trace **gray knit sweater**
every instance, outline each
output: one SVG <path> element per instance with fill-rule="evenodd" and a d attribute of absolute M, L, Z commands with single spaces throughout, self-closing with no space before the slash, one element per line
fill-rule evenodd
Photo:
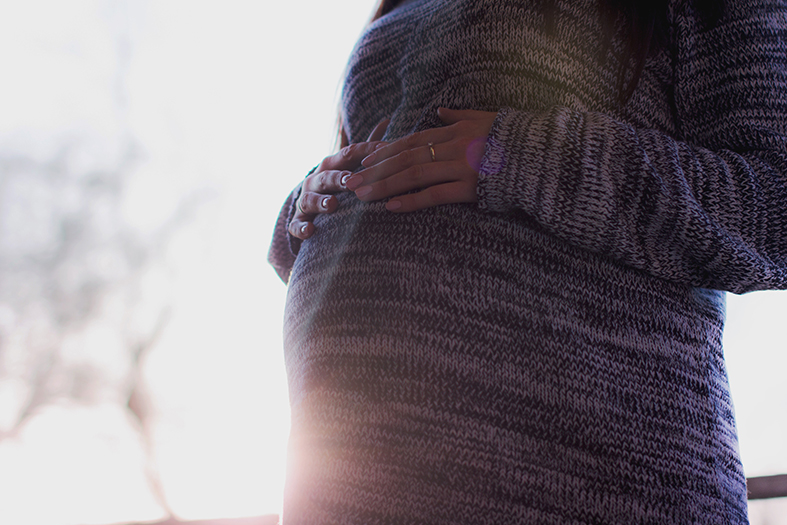
<path fill-rule="evenodd" d="M 526 0 L 414 0 L 372 24 L 351 55 L 343 97 L 344 122 L 351 141 L 361 141 L 378 121 L 390 115 L 387 141 L 440 124 L 436 107 L 498 111 L 481 169 L 477 204 L 443 206 L 408 214 L 394 214 L 344 193 L 338 212 L 316 218 L 316 235 L 301 244 L 286 234 L 293 196 L 282 209 L 271 248 L 270 261 L 289 285 L 284 334 L 292 413 L 290 460 L 284 510 L 285 524 L 460 523 L 746 523 L 746 493 L 721 345 L 725 293 L 787 287 L 787 10 L 784 0 L 732 0 L 723 19 L 711 28 L 695 11 L 690 0 L 674 0 L 669 7 L 669 43 L 648 57 L 638 87 L 625 107 L 618 104 L 620 63 L 628 57 L 619 31 L 607 48 L 597 0 L 558 0 L 553 32 L 548 35 L 540 3 Z"/>

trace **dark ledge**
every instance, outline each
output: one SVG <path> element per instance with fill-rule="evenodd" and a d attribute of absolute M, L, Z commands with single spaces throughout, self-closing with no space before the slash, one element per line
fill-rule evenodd
<path fill-rule="evenodd" d="M 787 474 L 747 478 L 748 500 L 787 497 Z"/>

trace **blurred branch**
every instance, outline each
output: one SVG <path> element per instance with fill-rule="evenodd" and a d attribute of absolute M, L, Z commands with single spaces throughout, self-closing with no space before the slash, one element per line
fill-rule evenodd
<path fill-rule="evenodd" d="M 147 354 L 161 336 L 171 317 L 171 308 L 166 308 L 161 314 L 150 336 L 138 344 L 133 352 L 133 362 L 131 387 L 126 406 L 138 424 L 146 461 L 145 468 L 145 475 L 152 492 L 157 502 L 171 519 L 174 515 L 166 497 L 156 459 L 151 430 L 151 419 L 152 409 L 150 400 L 146 390 L 142 374 L 142 363 Z"/>
<path fill-rule="evenodd" d="M 35 414 L 36 410 L 50 400 L 50 391 L 49 386 L 57 355 L 57 349 L 52 348 L 37 360 L 37 366 L 34 367 L 29 382 L 30 389 L 27 398 L 17 416 L 12 426 L 7 430 L 0 429 L 0 440 L 16 436 L 27 420 Z"/>

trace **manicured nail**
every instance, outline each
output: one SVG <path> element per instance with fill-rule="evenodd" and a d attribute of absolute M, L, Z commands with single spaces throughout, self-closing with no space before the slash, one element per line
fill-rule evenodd
<path fill-rule="evenodd" d="M 342 175 L 340 183 L 344 188 L 345 186 L 346 188 L 348 179 L 352 176 L 352 173 L 348 172 Z"/>
<path fill-rule="evenodd" d="M 363 181 L 363 176 L 355 174 L 349 177 L 345 182 L 345 186 L 352 191 L 359 187 Z"/>
<path fill-rule="evenodd" d="M 321 206 L 323 209 L 327 209 L 330 201 L 330 197 L 324 197 L 321 201 Z"/>
<path fill-rule="evenodd" d="M 308 225 L 306 224 L 305 224 L 301 226 L 300 230 L 302 234 L 306 234 Z"/>
<path fill-rule="evenodd" d="M 396 200 L 392 200 L 392 201 L 387 202 L 385 206 L 387 210 L 392 211 L 394 211 L 402 207 L 402 205 L 401 201 Z"/>
<path fill-rule="evenodd" d="M 365 186 L 360 188 L 355 192 L 357 197 L 361 198 L 371 193 L 373 189 L 369 186 Z"/>

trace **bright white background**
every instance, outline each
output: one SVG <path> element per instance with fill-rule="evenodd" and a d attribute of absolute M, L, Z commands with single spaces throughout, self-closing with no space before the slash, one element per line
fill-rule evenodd
<path fill-rule="evenodd" d="M 94 254 L 68 269 L 66 283 L 77 282 L 88 271 L 108 276 L 87 321 L 67 324 L 49 312 L 54 307 L 24 287 L 0 286 L 0 431 L 10 428 L 30 394 L 28 356 L 42 348 L 55 348 L 52 360 L 65 371 L 89 370 L 88 393 L 77 379 L 67 392 L 40 405 L 17 432 L 0 439 L 0 523 L 24 525 L 96 524 L 164 518 L 167 505 L 181 520 L 277 513 L 281 496 L 288 417 L 280 333 L 285 289 L 265 260 L 273 222 L 286 193 L 333 147 L 337 97 L 345 60 L 373 7 L 372 0 L 309 1 L 35 0 L 0 3 L 0 262 L 4 272 L 19 254 L 46 255 L 62 243 L 62 219 L 85 209 L 95 210 Z M 748 476 L 787 472 L 787 396 L 784 378 L 787 361 L 783 322 L 787 299 L 783 292 L 729 297 L 728 366 L 737 410 L 742 453 Z M 89 178 L 118 173 L 112 203 L 98 207 Z M 120 231 L 148 251 L 144 264 L 109 247 Z M 124 408 L 131 391 L 142 401 L 145 427 Z M 129 357 L 129 340 L 150 343 L 138 369 Z M 39 172 L 52 169 L 56 176 L 39 178 Z"/>

